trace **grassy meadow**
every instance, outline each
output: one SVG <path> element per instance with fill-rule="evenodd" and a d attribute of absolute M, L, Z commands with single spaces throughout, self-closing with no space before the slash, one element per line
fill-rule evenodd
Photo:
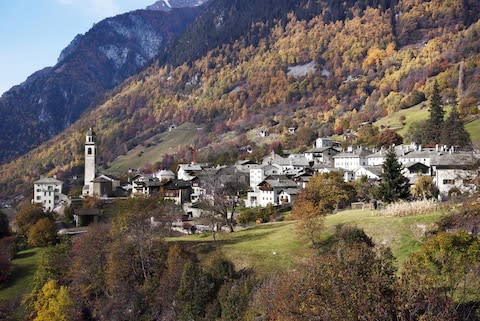
<path fill-rule="evenodd" d="M 34 248 L 19 252 L 13 262 L 13 271 L 9 281 L 0 287 L 0 301 L 8 301 L 16 299 L 18 297 L 30 292 L 32 288 L 33 278 L 35 272 L 38 266 L 42 249 L 40 248 Z"/>
<path fill-rule="evenodd" d="M 297 263 L 312 254 L 312 250 L 308 242 L 300 239 L 295 227 L 296 223 L 292 221 L 286 221 L 258 225 L 231 233 L 218 233 L 217 242 L 213 241 L 211 234 L 194 235 L 177 238 L 171 238 L 170 241 L 179 241 L 201 253 L 203 260 L 220 252 L 235 263 L 237 268 L 245 268 L 250 267 L 254 268 L 260 273 L 267 273 L 273 271 L 279 271 L 294 268 Z M 350 224 L 363 229 L 373 239 L 375 243 L 390 247 L 400 266 L 408 255 L 418 249 L 423 237 L 423 232 L 432 228 L 437 220 L 442 216 L 442 212 L 435 212 L 423 215 L 400 217 L 388 217 L 379 215 L 380 212 L 368 210 L 347 210 L 327 217 L 325 223 L 324 237 L 326 242 L 333 233 L 337 224 Z"/>
<path fill-rule="evenodd" d="M 149 139 L 143 144 L 138 146 L 131 150 L 125 155 L 117 157 L 109 166 L 108 172 L 112 174 L 122 174 L 127 172 L 129 168 L 141 168 L 148 163 L 153 164 L 162 160 L 165 155 L 169 154 L 173 154 L 180 149 L 193 143 L 198 136 L 198 131 L 196 125 L 192 123 L 185 123 L 171 131 L 164 132 Z"/>

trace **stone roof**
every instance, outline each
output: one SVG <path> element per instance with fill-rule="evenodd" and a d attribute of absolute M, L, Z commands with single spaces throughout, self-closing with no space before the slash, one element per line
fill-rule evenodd
<path fill-rule="evenodd" d="M 354 170 L 354 172 L 355 172 L 362 168 L 366 170 L 379 177 L 381 176 L 382 172 L 383 172 L 382 167 L 378 166 L 361 166 Z"/>
<path fill-rule="evenodd" d="M 480 160 L 471 153 L 445 153 L 437 156 L 433 158 L 431 162 L 432 166 L 436 166 L 438 168 L 463 168 L 467 169 L 469 168 L 473 168 L 477 166 Z"/>
<path fill-rule="evenodd" d="M 297 185 L 293 180 L 287 179 L 268 179 L 264 181 L 274 188 L 290 188 L 288 187 L 296 188 L 297 186 Z"/>
<path fill-rule="evenodd" d="M 356 149 L 351 152 L 342 152 L 332 157 L 335 158 L 349 158 L 366 157 L 371 154 L 373 153 L 369 151 L 364 149 Z"/>
<path fill-rule="evenodd" d="M 34 184 L 63 184 L 63 182 L 55 178 L 48 177 L 46 178 L 42 178 L 34 182 Z"/>

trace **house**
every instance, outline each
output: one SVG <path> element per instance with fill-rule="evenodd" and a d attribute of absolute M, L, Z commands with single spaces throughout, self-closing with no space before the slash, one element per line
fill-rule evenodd
<path fill-rule="evenodd" d="M 182 180 L 175 179 L 173 180 L 160 182 L 160 186 L 159 190 L 161 197 L 167 200 L 171 200 L 177 205 L 182 205 L 190 201 L 191 196 L 192 192 L 192 187 L 191 182 Z"/>
<path fill-rule="evenodd" d="M 366 177 L 367 179 L 374 180 L 380 180 L 381 178 L 382 171 L 382 167 L 376 166 L 361 166 L 359 167 L 353 171 L 353 178 L 355 179 L 359 179 L 363 177 Z"/>
<path fill-rule="evenodd" d="M 308 150 L 304 153 L 305 157 L 309 162 L 313 162 L 315 164 L 321 163 L 324 164 L 328 164 L 333 165 L 333 156 L 334 156 L 341 152 L 338 148 L 330 146 L 331 147 L 316 147 Z"/>
<path fill-rule="evenodd" d="M 147 196 L 153 194 L 157 191 L 159 191 L 160 185 L 160 181 L 155 175 L 151 174 L 138 174 L 132 178 L 131 183 L 132 181 L 132 196 L 139 195 Z"/>
<path fill-rule="evenodd" d="M 361 147 L 360 147 L 355 149 L 351 148 L 346 152 L 343 152 L 333 156 L 334 162 L 334 167 L 350 171 L 354 170 L 361 166 L 367 166 L 367 156 L 373 153 Z"/>
<path fill-rule="evenodd" d="M 263 138 L 267 137 L 268 135 L 269 137 L 269 131 L 266 129 L 261 129 L 259 132 L 259 136 Z"/>
<path fill-rule="evenodd" d="M 62 201 L 67 201 L 68 197 L 62 194 L 62 190 L 63 182 L 54 178 L 42 178 L 34 182 L 34 195 L 32 203 L 42 205 L 43 209 L 47 211 L 53 211 L 57 206 L 61 205 Z"/>
<path fill-rule="evenodd" d="M 154 172 L 154 176 L 158 178 L 161 181 L 166 181 L 171 180 L 176 178 L 176 176 L 174 172 L 170 170 L 167 170 L 163 169 L 165 170 L 160 170 L 155 173 Z"/>
<path fill-rule="evenodd" d="M 291 134 L 295 134 L 297 130 L 297 127 L 289 127 L 288 129 L 288 133 Z"/>
<path fill-rule="evenodd" d="M 245 207 L 265 207 L 269 204 L 276 205 L 280 205 L 280 199 L 279 197 L 280 193 L 287 191 L 289 189 L 298 189 L 297 183 L 290 179 L 277 177 L 277 178 L 268 177 L 268 178 L 260 183 L 256 191 L 247 193 L 247 199 L 245 203 Z M 292 190 L 288 191 L 292 193 Z"/>
<path fill-rule="evenodd" d="M 204 169 L 209 167 L 208 164 L 202 164 L 193 163 L 189 164 L 180 164 L 178 165 L 177 176 L 178 179 L 185 180 L 187 181 L 192 179 L 197 175 L 194 173 L 202 171 Z"/>
<path fill-rule="evenodd" d="M 300 192 L 300 189 L 298 188 L 286 188 L 288 189 L 281 190 L 279 194 L 279 205 L 281 205 L 292 204 L 295 200 L 297 196 Z"/>
<path fill-rule="evenodd" d="M 474 181 L 478 176 L 479 173 L 478 168 L 479 159 L 470 153 L 446 153 L 432 160 L 432 172 L 434 176 L 434 181 L 440 193 L 439 197 L 446 199 L 451 191 L 456 190 L 462 193 L 472 192 L 477 188 Z"/>
<path fill-rule="evenodd" d="M 262 164 L 267 165 L 271 165 L 277 168 L 279 175 L 283 175 L 287 173 L 287 172 L 300 171 L 305 168 L 310 167 L 310 163 L 307 158 L 303 155 L 299 154 L 293 154 L 288 157 L 283 157 L 272 152 L 271 155 L 267 156 L 262 160 Z"/>
<path fill-rule="evenodd" d="M 409 179 L 410 183 L 411 184 L 415 184 L 416 180 L 418 177 L 424 175 L 431 176 L 431 168 L 428 166 L 422 163 L 418 162 L 413 162 L 411 163 L 407 163 L 403 165 L 403 169 L 402 171 L 403 175 Z"/>

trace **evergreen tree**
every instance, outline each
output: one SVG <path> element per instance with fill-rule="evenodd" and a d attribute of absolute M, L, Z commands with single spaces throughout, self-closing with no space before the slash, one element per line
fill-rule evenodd
<path fill-rule="evenodd" d="M 380 184 L 378 194 L 379 194 L 379 198 L 388 203 L 396 201 L 406 198 L 410 195 L 409 188 L 409 180 L 401 173 L 402 167 L 397 158 L 394 150 L 391 146 L 387 152 L 385 161 L 383 164 L 383 172 L 381 176 L 382 180 Z"/>
<path fill-rule="evenodd" d="M 421 143 L 431 143 L 429 144 L 438 143 L 444 124 L 444 112 L 439 89 L 437 81 L 435 82 L 433 88 L 432 97 L 431 95 L 429 106 L 429 118 L 427 122 L 427 136 L 426 134 L 427 141 Z"/>
<path fill-rule="evenodd" d="M 463 147 L 471 145 L 471 141 L 469 133 L 465 129 L 464 125 L 460 118 L 456 105 L 452 106 L 452 110 L 444 124 L 442 132 L 441 139 L 442 144 L 445 144 L 451 146 L 458 146 Z"/>

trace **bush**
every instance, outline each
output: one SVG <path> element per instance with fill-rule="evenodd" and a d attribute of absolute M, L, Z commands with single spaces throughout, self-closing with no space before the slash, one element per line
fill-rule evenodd
<path fill-rule="evenodd" d="M 245 211 L 244 211 L 238 215 L 238 216 L 236 219 L 238 224 L 247 224 L 253 222 L 255 222 L 257 217 L 257 213 L 258 211 L 254 209 L 249 209 Z"/>

